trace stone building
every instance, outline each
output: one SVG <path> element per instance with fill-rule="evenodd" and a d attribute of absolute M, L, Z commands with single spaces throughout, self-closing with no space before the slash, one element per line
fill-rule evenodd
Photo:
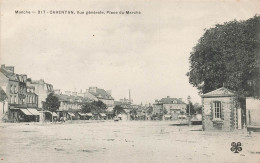
<path fill-rule="evenodd" d="M 34 88 L 34 93 L 38 95 L 38 101 L 37 103 L 39 108 L 42 109 L 43 105 L 43 104 L 46 100 L 47 96 L 51 93 L 54 93 L 53 85 L 51 84 L 46 83 L 43 79 L 37 80 L 33 80 L 30 78 L 28 78 L 27 81 L 27 86 L 33 86 Z"/>
<path fill-rule="evenodd" d="M 35 94 L 35 87 L 33 86 L 27 86 L 26 101 L 28 109 L 29 108 L 38 108 L 38 96 L 39 95 Z"/>
<path fill-rule="evenodd" d="M 183 102 L 182 99 L 178 98 L 172 98 L 169 96 L 165 97 L 167 98 L 163 98 L 160 100 L 156 100 L 154 104 L 153 105 L 153 114 L 159 114 L 157 113 L 164 114 L 165 110 L 167 113 L 167 117 L 168 119 L 170 115 L 170 118 L 174 120 L 178 119 L 178 115 L 186 113 L 186 103 Z"/>
<path fill-rule="evenodd" d="M 208 131 L 217 130 L 228 131 L 232 131 L 236 129 L 241 129 L 242 127 L 242 114 L 237 94 L 235 92 L 224 87 L 218 89 L 205 94 L 201 95 L 203 108 L 202 109 L 202 126 L 203 130 Z"/>
<path fill-rule="evenodd" d="M 7 117 L 9 115 L 5 115 L 7 114 L 8 106 L 8 97 L 4 90 L 3 91 L 2 87 L 0 87 L 0 124 L 2 119 L 4 121 L 8 120 Z"/>
<path fill-rule="evenodd" d="M 95 101 L 101 101 L 108 107 L 114 106 L 114 99 L 111 95 L 111 91 L 109 90 L 106 91 L 106 90 L 100 88 L 94 87 L 89 87 L 89 88 L 85 93 L 85 97 Z"/>
<path fill-rule="evenodd" d="M 39 118 L 39 113 L 36 109 L 37 107 L 37 103 L 33 102 L 35 98 L 36 99 L 37 99 L 37 95 L 33 93 L 29 92 L 27 92 L 27 75 L 21 74 L 17 74 L 14 72 L 14 68 L 13 66 L 9 66 L 1 65 L 0 72 L 0 85 L 2 88 L 6 93 L 8 97 L 8 109 L 7 116 L 9 121 L 15 122 L 19 122 L 24 120 L 27 121 L 37 121 Z M 31 98 L 32 96 L 33 100 L 32 102 Z"/>
<path fill-rule="evenodd" d="M 57 96 L 59 100 L 60 104 L 60 106 L 57 112 L 57 118 L 59 119 L 62 117 L 66 117 L 66 119 L 74 120 L 75 119 L 85 119 L 85 114 L 81 113 L 81 109 L 84 102 L 91 102 L 90 99 L 82 97 L 83 96 L 78 96 L 77 92 L 65 91 L 65 93 L 63 94 L 59 91 L 61 90 L 55 90 L 55 96 Z"/>

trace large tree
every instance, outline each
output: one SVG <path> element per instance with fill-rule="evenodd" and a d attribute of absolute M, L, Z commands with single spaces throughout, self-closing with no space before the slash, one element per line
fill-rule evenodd
<path fill-rule="evenodd" d="M 196 113 L 195 107 L 194 106 L 192 102 L 188 102 L 190 103 L 186 105 L 186 111 L 187 115 L 193 115 Z M 190 114 L 189 113 L 190 111 Z"/>
<path fill-rule="evenodd" d="M 206 93 L 225 85 L 225 87 L 235 90 L 242 96 L 251 96 L 259 98 L 260 92 L 259 86 L 260 86 L 260 16 L 255 16 L 245 21 L 238 21 L 236 20 L 222 24 L 218 24 L 213 28 L 207 29 L 193 50 L 189 59 L 190 63 L 190 70 L 187 74 L 190 83 L 197 88 L 202 93 Z"/>
<path fill-rule="evenodd" d="M 50 110 L 48 111 L 52 112 L 52 122 L 53 120 L 53 112 L 55 112 L 59 109 L 60 105 L 60 103 L 58 97 L 56 96 L 52 93 L 51 93 L 47 96 L 45 104 L 45 109 Z"/>
<path fill-rule="evenodd" d="M 102 110 L 106 110 L 107 108 L 106 103 L 105 105 L 102 101 L 98 100 L 100 101 L 93 101 L 91 104 L 98 107 Z"/>
<path fill-rule="evenodd" d="M 116 105 L 113 109 L 113 115 L 116 116 L 119 114 L 125 113 L 125 112 L 124 108 L 118 105 Z"/>
<path fill-rule="evenodd" d="M 83 113 L 91 113 L 89 112 L 94 113 L 104 113 L 106 111 L 107 107 L 102 101 L 94 101 L 90 103 L 86 102 L 82 105 L 82 109 L 81 109 Z"/>

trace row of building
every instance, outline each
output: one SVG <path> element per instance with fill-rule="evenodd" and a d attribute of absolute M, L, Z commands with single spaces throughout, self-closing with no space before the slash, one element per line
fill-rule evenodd
<path fill-rule="evenodd" d="M 109 119 L 113 118 L 113 109 L 116 105 L 120 106 L 124 109 L 125 113 L 120 115 L 123 118 L 137 120 L 147 120 L 160 117 L 163 119 L 170 119 L 177 120 L 178 116 L 186 114 L 187 104 L 179 98 L 172 98 L 168 96 L 159 100 L 155 100 L 154 105 L 134 105 L 129 90 L 129 98 L 120 99 L 119 101 L 115 101 L 111 94 L 111 91 L 95 87 L 90 87 L 87 90 L 78 92 L 74 91 L 66 91 L 63 93 L 58 89 L 54 89 L 52 84 L 46 83 L 43 79 L 37 80 L 33 80 L 24 74 L 16 74 L 13 66 L 9 66 L 1 65 L 0 72 L 0 101 L 4 105 L 0 106 L 0 115 L 2 120 L 14 122 L 27 121 L 36 121 L 50 119 L 52 115 L 59 119 L 61 118 L 72 119 L 87 119 L 85 117 L 99 119 Z M 260 117 L 260 100 L 248 97 L 242 100 L 236 92 L 224 87 L 218 89 L 202 95 L 202 125 L 204 130 L 223 130 L 228 131 L 242 128 L 245 126 L 260 126 L 259 115 Z M 102 101 L 107 107 L 106 113 L 82 113 L 81 108 L 84 102 L 92 102 L 95 101 Z M 45 102 L 47 97 L 50 93 L 54 93 L 54 95 L 58 97 L 60 104 L 59 109 L 54 114 L 45 109 Z"/>
<path fill-rule="evenodd" d="M 88 117 L 103 118 L 112 118 L 113 110 L 114 106 L 118 105 L 124 108 L 125 112 L 122 116 L 124 116 L 128 119 L 143 119 L 141 120 L 153 119 L 153 116 L 161 114 L 163 110 L 167 110 L 167 114 L 164 115 L 165 119 L 169 118 L 173 119 L 177 119 L 177 116 L 186 112 L 186 104 L 180 99 L 167 97 L 160 100 L 156 100 L 152 107 L 152 104 L 146 105 L 134 105 L 131 97 L 131 93 L 129 89 L 129 98 L 125 98 L 115 101 L 111 94 L 111 90 L 106 90 L 96 87 L 90 87 L 84 91 L 76 92 L 78 91 L 65 91 L 63 94 L 60 89 L 54 89 L 53 85 L 44 81 L 43 79 L 35 80 L 28 78 L 26 74 L 19 74 L 15 73 L 14 66 L 9 66 L 1 65 L 0 72 L 0 87 L 1 97 L 7 96 L 3 103 L 1 114 L 1 119 L 4 119 L 5 121 L 18 122 L 26 120 L 29 121 L 37 121 L 51 119 L 52 115 L 59 119 L 62 117 L 66 117 L 66 119 L 80 119 Z M 92 102 L 94 101 L 102 101 L 107 107 L 107 111 L 101 115 L 96 115 L 95 113 L 87 114 L 81 113 L 81 108 L 84 102 Z M 51 93 L 58 97 L 60 104 L 59 109 L 54 114 L 48 111 L 45 106 L 46 97 Z"/>
<path fill-rule="evenodd" d="M 15 73 L 14 66 L 9 66 L 1 65 L 0 72 L 0 93 L 3 105 L 1 107 L 1 114 L 0 112 L 1 119 L 5 121 L 18 122 L 26 120 L 29 121 L 38 121 L 41 119 L 49 119 L 52 117 L 52 113 L 45 109 L 45 103 L 47 96 L 51 93 L 58 97 L 60 103 L 60 107 L 56 113 L 53 113 L 56 118 L 65 117 L 71 119 L 77 119 L 79 115 L 86 115 L 80 113 L 81 107 L 84 102 L 101 101 L 107 106 L 110 111 L 114 105 L 114 99 L 111 95 L 111 91 L 102 89 L 95 87 L 90 87 L 85 91 L 75 92 L 77 91 L 66 91 L 63 93 L 58 89 L 54 89 L 52 84 L 46 83 L 43 79 L 37 80 L 33 80 L 30 78 L 28 78 L 26 74 L 19 74 Z"/>
<path fill-rule="evenodd" d="M 30 78 L 28 78 L 26 74 L 16 74 L 13 66 L 9 66 L 1 65 L 0 72 L 0 88 L 2 93 L 1 96 L 6 96 L 6 100 L 3 103 L 3 107 L 1 113 L 1 118 L 7 121 L 19 122 L 23 117 L 23 115 L 33 115 L 30 119 L 36 120 L 40 114 L 37 109 L 42 107 L 44 102 L 46 98 L 49 93 L 53 92 L 53 86 L 47 83 L 42 80 L 33 80 Z"/>

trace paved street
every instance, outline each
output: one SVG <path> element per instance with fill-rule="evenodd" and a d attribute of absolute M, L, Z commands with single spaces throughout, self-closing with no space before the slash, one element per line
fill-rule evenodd
<path fill-rule="evenodd" d="M 126 122 L 102 121 L 74 121 L 61 124 L 37 123 L 1 124 L 0 129 L 1 134 L 0 139 L 0 162 L 174 162 L 259 162 L 260 158 L 260 146 L 259 142 L 260 134 L 254 133 L 250 136 L 241 131 L 237 132 L 208 132 L 198 131 L 202 126 L 173 126 L 171 121 L 162 122 L 160 121 L 130 121 Z M 232 141 L 242 143 L 242 152 L 233 154 L 230 150 Z"/>

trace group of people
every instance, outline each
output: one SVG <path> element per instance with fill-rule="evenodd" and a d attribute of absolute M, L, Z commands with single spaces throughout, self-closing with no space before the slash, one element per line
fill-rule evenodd
<path fill-rule="evenodd" d="M 58 122 L 56 121 L 62 122 L 64 122 L 68 119 L 65 117 L 60 117 L 59 121 L 56 116 L 55 118 L 54 116 L 53 121 L 54 122 Z"/>

